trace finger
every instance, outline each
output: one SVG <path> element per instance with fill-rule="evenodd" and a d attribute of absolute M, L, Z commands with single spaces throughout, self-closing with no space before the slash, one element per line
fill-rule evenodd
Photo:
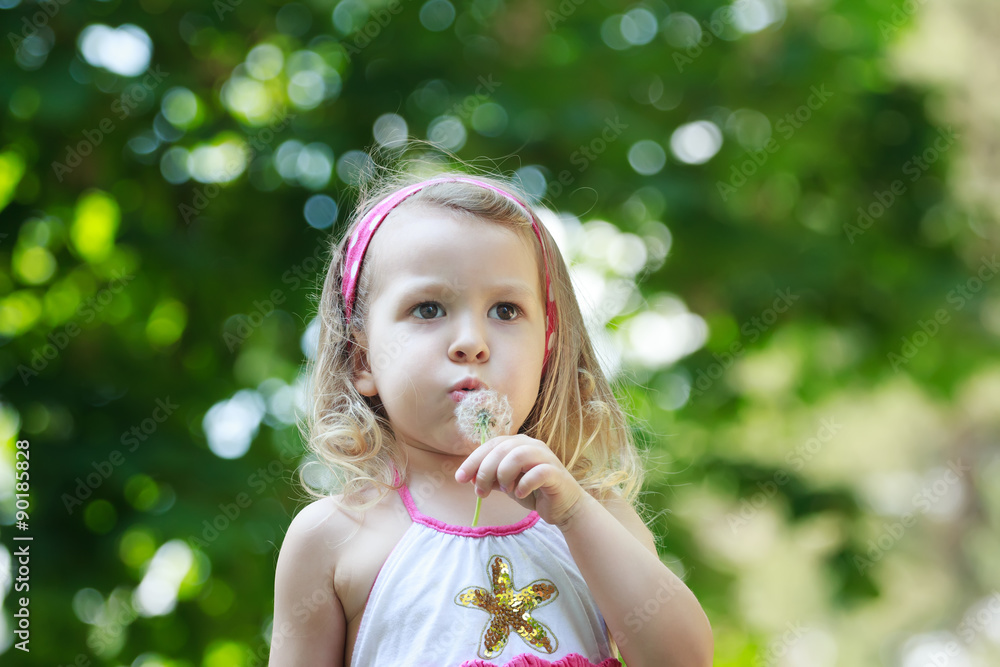
<path fill-rule="evenodd" d="M 516 498 L 521 499 L 525 498 L 534 492 L 550 483 L 552 478 L 556 471 L 553 466 L 546 464 L 541 464 L 533 467 L 522 476 L 513 491 Z"/>
<path fill-rule="evenodd" d="M 499 442 L 486 453 L 475 474 L 475 491 L 478 496 L 485 497 L 495 488 L 501 488 L 497 481 L 497 469 L 503 460 L 509 455 L 510 451 L 518 446 L 518 442 L 510 437 L 503 441 Z"/>
<path fill-rule="evenodd" d="M 474 479 L 482 461 L 486 456 L 499 442 L 500 438 L 494 438 L 487 441 L 475 449 L 465 460 L 455 472 L 455 478 L 458 483 L 465 483 Z"/>
<path fill-rule="evenodd" d="M 522 474 L 547 460 L 545 453 L 538 448 L 527 445 L 522 445 L 513 449 L 502 459 L 497 467 L 496 478 L 501 491 L 510 492 L 516 487 Z"/>

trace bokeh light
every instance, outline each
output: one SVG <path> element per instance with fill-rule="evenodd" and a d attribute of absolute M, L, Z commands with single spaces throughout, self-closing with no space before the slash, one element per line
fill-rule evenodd
<path fill-rule="evenodd" d="M 454 151 L 460 150 L 465 144 L 467 137 L 465 126 L 459 118 L 448 115 L 443 115 L 432 120 L 428 128 L 427 137 L 429 141 L 449 150 Z"/>
<path fill-rule="evenodd" d="M 100 262 L 110 255 L 114 245 L 114 241 L 120 222 L 120 210 L 115 199 L 103 191 L 93 190 L 81 196 L 77 203 L 75 214 L 70 230 L 70 239 L 77 252 L 90 262 Z"/>
<path fill-rule="evenodd" d="M 662 146 L 653 140 L 643 140 L 631 145 L 628 154 L 628 162 L 636 172 L 643 175 L 653 175 L 659 173 L 663 168 L 666 162 L 666 153 Z"/>
<path fill-rule="evenodd" d="M 439 32 L 447 29 L 453 23 L 456 14 L 454 6 L 449 0 L 429 0 L 421 6 L 419 13 L 419 18 L 422 25 L 427 29 L 434 32 Z"/>
<path fill-rule="evenodd" d="M 352 185 L 357 185 L 363 176 L 370 173 L 373 167 L 372 159 L 366 152 L 358 150 L 352 150 L 341 155 L 336 164 L 336 172 L 339 179 L 343 182 Z"/>
<path fill-rule="evenodd" d="M 190 547 L 183 540 L 175 539 L 163 544 L 155 553 L 146 572 L 133 595 L 133 603 L 137 612 L 143 616 L 160 616 L 170 613 L 175 607 L 181 582 L 188 573 L 194 561 Z"/>
<path fill-rule="evenodd" d="M 202 183 L 224 183 L 232 181 L 239 177 L 246 169 L 248 162 L 247 148 L 242 141 L 234 137 L 219 137 L 211 143 L 202 143 L 193 147 L 187 157 L 186 171 L 193 179 Z"/>
<path fill-rule="evenodd" d="M 179 339 L 187 325 L 187 310 L 183 303 L 175 299 L 167 298 L 159 302 L 154 308 L 147 321 L 145 330 L 147 339 L 152 346 L 156 348 L 168 347 Z"/>
<path fill-rule="evenodd" d="M 622 17 L 619 26 L 622 37 L 631 45 L 635 46 L 648 44 L 653 40 L 659 29 L 655 15 L 647 9 L 642 7 L 636 7 L 625 13 Z"/>
<path fill-rule="evenodd" d="M 702 37 L 702 30 L 697 20 L 689 14 L 682 12 L 672 12 L 662 24 L 661 29 L 667 42 L 672 46 L 679 49 L 690 49 L 697 46 Z"/>
<path fill-rule="evenodd" d="M 284 54 L 278 46 L 271 44 L 260 44 L 249 51 L 246 60 L 247 72 L 253 77 L 263 82 L 274 78 L 281 72 L 284 62 Z"/>
<path fill-rule="evenodd" d="M 391 113 L 380 115 L 376 120 L 373 127 L 373 136 L 378 144 L 387 148 L 393 148 L 404 144 L 408 136 L 408 128 L 407 123 L 403 117 L 397 114 Z"/>
<path fill-rule="evenodd" d="M 733 23 L 741 31 L 748 34 L 756 33 L 770 26 L 779 26 L 784 22 L 786 14 L 786 8 L 784 0 L 737 0 L 733 5 Z"/>
<path fill-rule="evenodd" d="M 172 125 L 185 130 L 195 128 L 203 116 L 202 105 L 200 101 L 192 91 L 183 87 L 176 87 L 168 90 L 164 95 L 161 102 L 161 109 L 164 116 Z"/>
<path fill-rule="evenodd" d="M 732 113 L 726 121 L 725 129 L 727 133 L 734 137 L 743 149 L 747 151 L 761 151 L 772 137 L 772 129 L 770 121 L 764 114 L 752 109 L 738 109 Z"/>
<path fill-rule="evenodd" d="M 473 112 L 471 118 L 471 125 L 479 134 L 489 137 L 497 137 L 501 135 L 507 127 L 508 117 L 506 110 L 500 105 L 492 102 L 487 102 L 477 106 Z"/>
<path fill-rule="evenodd" d="M 336 220 L 337 216 L 337 204 L 329 195 L 317 194 L 309 198 L 304 207 L 304 217 L 309 225 L 317 229 L 326 229 L 332 226 Z"/>
<path fill-rule="evenodd" d="M 251 390 L 241 390 L 230 399 L 217 403 L 206 412 L 202 425 L 211 451 L 221 458 L 232 459 L 242 457 L 248 450 L 252 440 L 256 435 L 265 411 L 265 402 L 258 392 Z"/>
<path fill-rule="evenodd" d="M 39 70 L 45 63 L 51 50 L 55 44 L 55 36 L 52 30 L 46 25 L 22 39 L 15 49 L 15 60 L 22 70 L 31 71 Z"/>
<path fill-rule="evenodd" d="M 145 72 L 149 66 L 153 48 L 152 41 L 146 31 L 134 24 L 124 24 L 116 28 L 101 24 L 92 24 L 83 29 L 78 39 L 78 44 L 82 55 L 87 62 L 96 67 L 101 67 L 117 74 L 133 77 Z"/>
<path fill-rule="evenodd" d="M 670 145 L 673 155 L 682 162 L 689 164 L 703 164 L 717 154 L 723 144 L 722 133 L 718 126 L 710 121 L 697 121 L 679 126 L 671 136 Z"/>

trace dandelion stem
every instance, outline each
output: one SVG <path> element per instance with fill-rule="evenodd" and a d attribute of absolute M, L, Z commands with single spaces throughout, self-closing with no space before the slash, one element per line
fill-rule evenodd
<path fill-rule="evenodd" d="M 507 435 L 511 427 L 512 413 L 510 404 L 506 396 L 494 390 L 485 389 L 469 393 L 456 405 L 455 414 L 458 427 L 463 436 L 468 440 L 474 442 L 478 440 L 481 446 L 494 437 Z M 472 526 L 477 526 L 481 508 L 481 500 L 478 496 Z"/>
<path fill-rule="evenodd" d="M 475 507 L 475 511 L 472 523 L 472 527 L 477 527 L 480 511 L 482 498 L 477 497 L 476 505 Z"/>
<path fill-rule="evenodd" d="M 490 425 L 490 414 L 484 410 L 478 414 L 476 422 L 476 427 L 479 432 L 481 441 L 481 445 L 485 443 L 488 437 Z M 477 496 L 476 506 L 472 523 L 472 527 L 476 527 L 478 523 L 481 508 L 482 498 Z"/>

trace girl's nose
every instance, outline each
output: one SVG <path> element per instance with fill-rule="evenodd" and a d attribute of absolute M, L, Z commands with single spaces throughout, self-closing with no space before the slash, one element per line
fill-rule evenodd
<path fill-rule="evenodd" d="M 451 360 L 458 362 L 469 362 L 473 361 L 484 362 L 489 359 L 490 354 L 485 335 L 484 323 L 480 321 L 473 321 L 477 318 L 470 316 L 459 319 L 458 327 L 449 349 L 449 356 Z"/>

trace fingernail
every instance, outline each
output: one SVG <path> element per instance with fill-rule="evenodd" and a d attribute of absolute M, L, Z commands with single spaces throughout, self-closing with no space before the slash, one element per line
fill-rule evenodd
<path fill-rule="evenodd" d="M 458 482 L 462 483 L 468 481 L 468 475 L 463 469 L 459 469 L 456 473 L 456 478 Z"/>
<path fill-rule="evenodd" d="M 507 493 L 507 488 L 501 484 L 500 489 L 503 493 Z"/>

